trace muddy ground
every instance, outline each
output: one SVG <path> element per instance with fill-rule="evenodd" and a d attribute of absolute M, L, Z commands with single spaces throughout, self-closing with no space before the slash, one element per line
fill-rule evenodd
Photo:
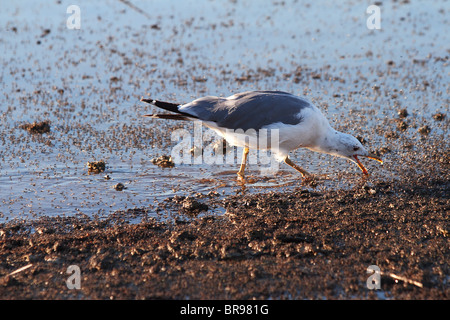
<path fill-rule="evenodd" d="M 449 299 L 449 249 L 448 232 L 449 186 L 448 154 L 444 154 L 440 159 L 443 163 L 439 170 L 431 168 L 422 174 L 410 174 L 401 182 L 386 181 L 373 184 L 365 180 L 353 189 L 324 192 L 309 191 L 300 187 L 293 192 L 277 193 L 241 194 L 218 200 L 213 197 L 185 198 L 168 198 L 163 205 L 179 212 L 179 217 L 162 222 L 147 216 L 146 208 L 117 212 L 104 221 L 87 218 L 43 218 L 37 221 L 11 222 L 0 225 L 0 298 L 5 299 Z M 369 275 L 365 270 L 371 265 L 379 266 L 381 273 L 381 290 L 368 290 L 366 282 Z M 67 289 L 66 280 L 72 275 L 66 271 L 70 265 L 78 265 L 81 273 L 80 289 Z M 204 215 L 204 210 L 216 204 L 216 200 L 226 209 L 226 215 Z M 142 216 L 142 223 L 128 223 L 128 219 Z"/>
<path fill-rule="evenodd" d="M 24 1 L 5 4 L 0 12 L 3 73 L 0 80 L 0 299 L 379 299 L 449 299 L 449 134 L 449 57 L 446 1 L 376 1 L 382 12 L 382 29 L 367 28 L 368 4 L 351 1 L 266 1 L 264 6 L 246 1 L 177 1 L 141 2 L 121 1 L 81 2 L 81 29 L 71 29 L 67 24 L 70 1 L 42 2 Z M 159 168 L 150 159 L 170 154 L 177 142 L 170 139 L 175 129 L 193 130 L 192 125 L 144 120 L 142 115 L 157 112 L 139 100 L 143 97 L 183 103 L 205 95 L 225 96 L 248 90 L 280 90 L 307 97 L 318 105 L 336 129 L 357 136 L 367 148 L 383 157 L 385 164 L 363 161 L 372 176 L 363 182 L 356 166 L 342 159 L 300 151 L 291 153 L 292 160 L 317 176 L 316 185 L 303 186 L 295 171 L 283 165 L 276 176 L 266 180 L 253 164 L 247 170 L 253 183 L 242 188 L 235 182 L 239 159 L 232 166 L 176 163 L 173 168 Z M 369 265 L 380 268 L 380 290 L 370 290 L 367 286 Z M 69 266 L 79 266 L 80 288 L 69 289 L 66 281 L 76 274 L 67 273 Z M 102 160 L 102 167 L 87 165 Z"/>

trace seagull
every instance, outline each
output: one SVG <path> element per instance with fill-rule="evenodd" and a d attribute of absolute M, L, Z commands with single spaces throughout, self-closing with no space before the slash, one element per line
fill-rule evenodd
<path fill-rule="evenodd" d="M 243 147 L 243 154 L 241 166 L 237 174 L 239 179 L 245 180 L 245 170 L 249 149 L 261 149 L 257 140 L 259 132 L 264 129 L 278 134 L 278 144 L 265 143 L 265 148 L 270 150 L 277 160 L 285 163 L 298 171 L 305 180 L 312 179 L 312 175 L 289 159 L 289 152 L 299 148 L 304 148 L 314 151 L 344 158 L 356 163 L 366 177 L 369 173 L 358 157 L 366 157 L 383 163 L 382 159 L 376 155 L 368 152 L 357 138 L 349 134 L 338 131 L 332 128 L 329 122 L 320 110 L 305 98 L 281 91 L 247 91 L 226 97 L 206 96 L 185 104 L 179 104 L 141 98 L 141 101 L 171 112 L 170 114 L 149 114 L 145 116 L 157 119 L 183 120 L 200 121 L 207 127 L 212 129 L 226 140 L 232 146 Z"/>

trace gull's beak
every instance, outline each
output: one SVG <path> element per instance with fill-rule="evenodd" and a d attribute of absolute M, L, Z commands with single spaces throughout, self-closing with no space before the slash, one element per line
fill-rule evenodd
<path fill-rule="evenodd" d="M 359 160 L 357 156 L 358 155 L 353 155 L 353 157 L 355 160 L 355 161 L 358 166 L 362 171 L 364 175 L 368 175 L 368 171 L 367 170 Z"/>
<path fill-rule="evenodd" d="M 383 160 L 378 156 L 374 154 L 368 153 L 370 154 L 366 156 L 366 157 L 377 161 L 381 163 L 382 164 L 383 164 Z"/>
<path fill-rule="evenodd" d="M 364 175 L 368 175 L 369 174 L 367 170 L 359 160 L 357 155 L 353 155 L 353 159 L 354 158 L 356 163 L 358 166 L 362 171 Z M 366 156 L 365 157 L 378 161 L 379 161 L 382 165 L 383 161 L 381 158 L 374 154 L 369 154 Z"/>

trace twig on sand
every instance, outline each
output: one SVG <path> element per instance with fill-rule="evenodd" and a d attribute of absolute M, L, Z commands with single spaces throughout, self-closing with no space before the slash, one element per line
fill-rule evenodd
<path fill-rule="evenodd" d="M 151 19 L 150 15 L 144 11 L 127 0 L 118 0 L 128 6 L 134 10 L 144 15 L 148 18 Z"/>
<path fill-rule="evenodd" d="M 387 272 L 389 273 L 382 272 L 381 275 L 383 275 L 392 278 L 392 279 L 401 281 L 414 285 L 418 287 L 423 288 L 423 284 L 420 282 L 406 278 L 406 277 L 401 276 L 391 273 Z"/>
<path fill-rule="evenodd" d="M 16 274 L 25 270 L 31 267 L 32 265 L 33 267 L 33 264 L 29 264 L 27 265 L 22 267 L 8 274 L 6 277 Z"/>

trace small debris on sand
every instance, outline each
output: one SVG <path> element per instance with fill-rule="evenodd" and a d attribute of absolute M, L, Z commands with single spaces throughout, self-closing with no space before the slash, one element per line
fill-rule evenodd
<path fill-rule="evenodd" d="M 195 217 L 202 211 L 207 211 L 208 209 L 208 205 L 207 205 L 187 196 L 183 201 L 182 204 L 182 210 L 186 215 Z"/>
<path fill-rule="evenodd" d="M 360 136 L 355 137 L 362 143 L 360 144 L 366 144 L 367 142 L 367 141 L 364 137 Z"/>
<path fill-rule="evenodd" d="M 428 135 L 430 133 L 431 129 L 428 125 L 427 125 L 420 127 L 418 130 L 419 133 L 423 135 Z"/>
<path fill-rule="evenodd" d="M 28 131 L 29 133 L 34 134 L 41 134 L 50 132 L 50 125 L 48 121 L 43 121 L 41 122 L 34 122 L 30 124 L 24 124 L 20 126 L 20 128 Z"/>
<path fill-rule="evenodd" d="M 121 183 L 119 183 L 115 185 L 114 184 L 113 188 L 118 191 L 123 191 L 121 190 L 128 189 Z"/>
<path fill-rule="evenodd" d="M 409 115 L 407 109 L 403 108 L 405 109 L 400 109 L 398 112 L 398 116 L 401 118 L 405 118 Z"/>
<path fill-rule="evenodd" d="M 397 129 L 401 131 L 405 131 L 407 130 L 409 126 L 407 122 L 402 120 L 397 120 Z"/>
<path fill-rule="evenodd" d="M 91 162 L 88 162 L 87 164 L 89 173 L 93 173 L 97 174 L 101 172 L 105 171 L 105 162 L 103 161 L 95 161 Z"/>
<path fill-rule="evenodd" d="M 443 113 L 437 113 L 433 115 L 433 119 L 437 121 L 441 121 L 445 119 L 446 115 Z"/>
<path fill-rule="evenodd" d="M 160 167 L 167 168 L 171 168 L 175 166 L 175 165 L 170 156 L 163 155 L 157 158 L 154 158 L 150 161 L 154 164 Z"/>

